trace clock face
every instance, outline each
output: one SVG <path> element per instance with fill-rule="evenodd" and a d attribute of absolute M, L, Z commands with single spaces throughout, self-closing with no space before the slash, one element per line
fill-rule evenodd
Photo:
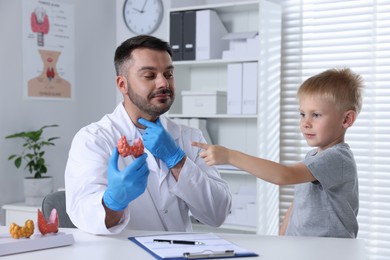
<path fill-rule="evenodd" d="M 131 32 L 135 34 L 150 34 L 154 32 L 159 26 L 162 20 L 163 14 L 163 7 L 162 0 L 126 0 L 123 7 L 123 15 L 125 23 Z"/>

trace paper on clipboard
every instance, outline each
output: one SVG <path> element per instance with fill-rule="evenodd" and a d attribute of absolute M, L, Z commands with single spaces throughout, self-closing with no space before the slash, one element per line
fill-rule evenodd
<path fill-rule="evenodd" d="M 163 235 L 147 236 L 129 237 L 129 239 L 147 251 L 158 259 L 198 259 L 236 257 L 241 257 L 258 256 L 257 254 L 232 243 L 212 233 L 184 233 L 182 234 L 173 234 Z M 154 242 L 154 240 L 188 241 L 195 241 L 200 243 L 196 245 L 178 244 Z"/>

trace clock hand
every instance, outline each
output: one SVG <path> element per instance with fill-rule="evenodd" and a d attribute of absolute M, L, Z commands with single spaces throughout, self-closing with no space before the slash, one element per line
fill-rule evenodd
<path fill-rule="evenodd" d="M 144 12 L 136 8 L 131 8 L 134 10 L 140 13 L 142 13 Z"/>
<path fill-rule="evenodd" d="M 144 9 L 148 0 L 145 0 L 142 8 L 141 13 L 145 12 L 144 11 Z"/>

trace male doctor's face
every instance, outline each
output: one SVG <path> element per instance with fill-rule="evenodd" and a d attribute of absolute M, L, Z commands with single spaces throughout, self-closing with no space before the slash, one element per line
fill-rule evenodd
<path fill-rule="evenodd" d="M 168 111 L 173 103 L 175 95 L 174 90 L 173 69 L 171 57 L 169 55 L 166 51 L 158 51 L 144 48 L 142 49 L 137 49 L 132 52 L 132 57 L 129 68 L 129 73 L 127 78 L 128 90 L 127 94 L 131 102 L 141 111 L 151 116 L 156 117 Z"/>

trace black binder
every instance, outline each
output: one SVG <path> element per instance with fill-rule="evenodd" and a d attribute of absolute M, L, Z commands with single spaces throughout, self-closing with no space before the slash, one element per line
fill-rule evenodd
<path fill-rule="evenodd" d="M 195 60 L 196 48 L 196 11 L 185 11 L 183 14 L 183 54 L 182 59 L 185 60 Z"/>
<path fill-rule="evenodd" d="M 170 44 L 172 48 L 172 60 L 176 61 L 184 59 L 183 58 L 183 12 L 171 12 L 170 15 Z"/>

